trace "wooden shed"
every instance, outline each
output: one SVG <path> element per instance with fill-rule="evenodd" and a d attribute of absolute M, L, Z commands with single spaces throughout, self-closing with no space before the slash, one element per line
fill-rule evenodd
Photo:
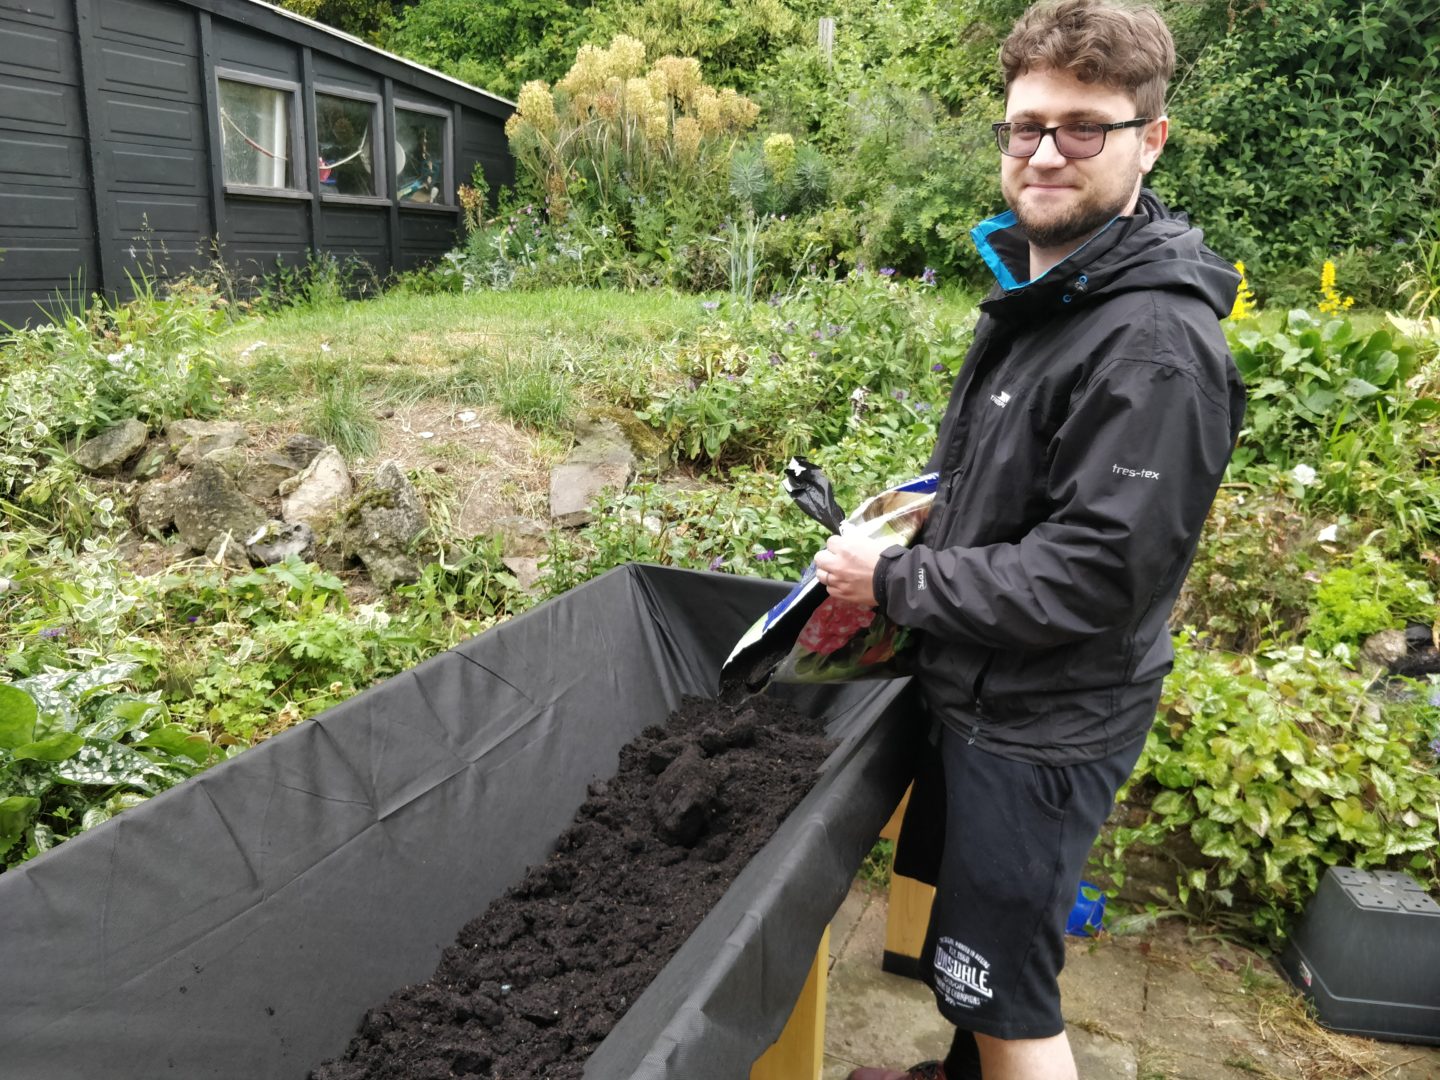
<path fill-rule="evenodd" d="M 478 165 L 492 188 L 512 182 L 514 168 L 502 127 L 514 104 L 259 0 L 0 0 L 0 321 L 23 326 L 57 295 L 129 294 L 131 277 L 141 272 L 181 272 L 215 257 L 245 275 L 302 264 L 314 253 L 363 258 L 378 274 L 414 268 L 454 246 L 463 220 L 456 193 Z"/>

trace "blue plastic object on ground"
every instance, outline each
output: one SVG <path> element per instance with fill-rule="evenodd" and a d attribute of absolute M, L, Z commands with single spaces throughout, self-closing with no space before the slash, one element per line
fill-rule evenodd
<path fill-rule="evenodd" d="M 1091 936 L 1101 928 L 1105 911 L 1106 897 L 1103 891 L 1092 883 L 1081 881 L 1075 903 L 1067 920 L 1066 933 L 1075 936 Z"/>

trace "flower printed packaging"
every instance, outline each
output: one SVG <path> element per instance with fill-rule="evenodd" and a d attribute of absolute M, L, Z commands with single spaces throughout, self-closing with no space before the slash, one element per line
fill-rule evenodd
<path fill-rule="evenodd" d="M 784 683 L 817 683 L 893 677 L 904 674 L 896 660 L 908 643 L 910 632 L 890 621 L 881 611 L 832 598 L 816 576 L 813 560 L 791 592 L 753 625 L 735 645 L 721 671 L 722 686 L 740 685 L 755 692 L 772 680 Z M 817 467 L 802 458 L 793 458 L 785 470 L 784 488 L 805 512 L 835 533 L 862 535 L 908 546 L 920 531 L 932 504 L 939 474 L 928 473 L 873 496 L 846 517 L 835 501 L 829 480 Z"/>

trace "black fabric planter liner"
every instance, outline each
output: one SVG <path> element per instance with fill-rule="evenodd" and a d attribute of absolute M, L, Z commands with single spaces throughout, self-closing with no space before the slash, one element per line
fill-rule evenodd
<path fill-rule="evenodd" d="M 738 636 L 785 592 L 785 586 L 730 576 L 635 565 L 615 570 L 416 667 L 0 877 L 0 1073 L 8 1080 L 157 1080 L 162 1077 L 301 1080 L 312 1067 L 342 1051 L 365 1010 L 401 986 L 427 978 L 460 927 L 544 857 L 596 779 L 614 774 L 619 747 L 691 696 L 712 693 L 722 661 Z M 841 741 L 817 784 L 591 1057 L 586 1077 L 741 1080 L 783 1026 L 811 964 L 816 946 L 869 846 L 902 792 L 919 728 L 904 680 L 785 692 Z"/>

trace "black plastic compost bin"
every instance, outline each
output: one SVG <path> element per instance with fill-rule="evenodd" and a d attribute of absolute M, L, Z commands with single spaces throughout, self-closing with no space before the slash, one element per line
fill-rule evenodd
<path fill-rule="evenodd" d="M 401 986 L 427 978 L 461 926 L 544 857 L 595 779 L 614 774 L 621 746 L 691 695 L 712 692 L 721 662 L 743 630 L 786 591 L 781 585 L 720 575 L 634 565 L 613 571 L 388 681 L 0 877 L 0 1074 L 7 1080 L 297 1079 L 344 1048 L 365 1010 Z M 825 718 L 839 743 L 818 783 L 590 1059 L 586 1077 L 740 1080 L 781 1029 L 809 969 L 822 929 L 834 914 L 865 852 L 903 791 L 915 731 L 905 685 L 894 681 L 800 690 L 796 705 Z"/>

